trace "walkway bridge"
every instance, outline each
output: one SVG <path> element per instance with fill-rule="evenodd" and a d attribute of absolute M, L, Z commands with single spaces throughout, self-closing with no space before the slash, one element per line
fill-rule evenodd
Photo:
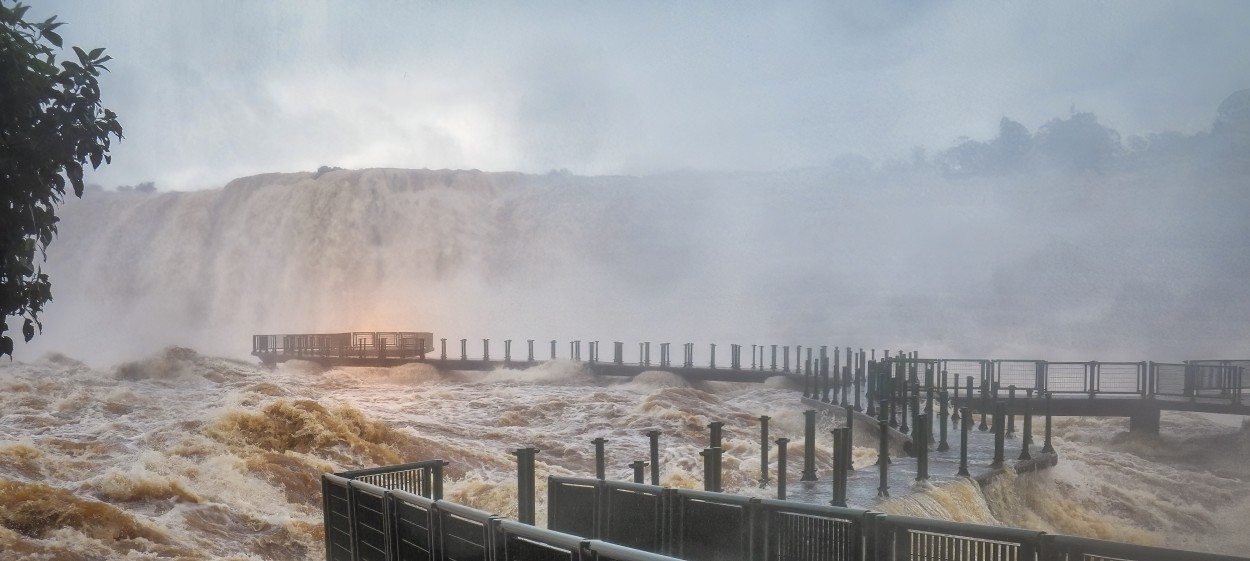
<path fill-rule="evenodd" d="M 514 355 L 512 339 L 503 341 L 502 355 L 492 356 L 490 339 L 481 339 L 481 351 L 470 356 L 469 339 L 460 339 L 458 353 L 448 354 L 448 339 L 435 339 L 430 332 L 350 332 L 331 334 L 253 335 L 253 355 L 270 365 L 294 359 L 313 361 L 328 366 L 364 366 L 387 367 L 418 362 L 446 370 L 487 371 L 499 368 L 528 369 L 553 360 L 577 360 L 596 376 L 632 377 L 649 370 L 669 371 L 695 381 L 760 382 L 779 375 L 804 384 L 804 397 L 853 408 L 873 417 L 873 402 L 886 397 L 906 411 L 911 395 L 929 403 L 946 391 L 952 403 L 967 406 L 984 417 L 1001 401 L 1011 416 L 1039 410 L 1045 397 L 1051 397 L 1054 416 L 1128 416 L 1131 430 L 1157 431 L 1161 410 L 1250 415 L 1250 401 L 1243 398 L 1249 382 L 1244 375 L 1250 360 L 1192 360 L 1181 363 L 1019 360 L 1015 359 L 922 359 L 916 353 L 867 351 L 835 346 L 750 345 L 749 362 L 741 357 L 747 345 L 729 344 L 728 362 L 717 362 L 718 345 L 710 343 L 696 364 L 696 345 L 684 343 L 680 360 L 675 360 L 669 343 L 638 342 L 636 354 L 626 361 L 626 343 L 613 341 L 611 359 L 600 356 L 600 341 L 568 341 L 567 353 L 560 357 L 561 344 L 554 340 L 541 343 L 547 357 L 536 356 L 536 340 L 526 340 L 524 350 Z"/>

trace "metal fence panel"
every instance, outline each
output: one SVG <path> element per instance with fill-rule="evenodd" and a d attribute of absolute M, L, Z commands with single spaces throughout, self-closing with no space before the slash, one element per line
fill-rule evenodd
<path fill-rule="evenodd" d="M 1043 554 L 1042 558 L 1046 561 L 1234 561 L 1244 561 L 1246 558 L 1216 554 L 1192 552 L 1079 537 L 1058 535 L 1045 535 L 1042 544 Z"/>
<path fill-rule="evenodd" d="M 392 549 L 394 561 L 432 561 L 436 558 L 438 532 L 435 517 L 435 500 L 402 491 L 389 491 L 390 509 L 392 521 Z"/>
<path fill-rule="evenodd" d="M 440 559 L 446 561 L 492 561 L 492 520 L 497 517 L 483 511 L 455 504 L 439 501 L 437 505 L 437 520 L 441 535 L 439 546 L 441 552 Z"/>
<path fill-rule="evenodd" d="M 751 553 L 752 503 L 757 499 L 711 492 L 681 489 L 676 491 L 673 509 L 677 525 L 671 552 L 674 556 L 690 561 L 748 561 Z"/>
<path fill-rule="evenodd" d="M 1087 393 L 1091 385 L 1091 377 L 1090 366 L 1089 362 L 1049 362 L 1046 366 L 1046 391 L 1058 394 L 1072 394 Z"/>
<path fill-rule="evenodd" d="M 1099 393 L 1120 394 L 1145 394 L 1145 366 L 1141 363 L 1113 362 L 1095 363 L 1097 368 L 1095 392 Z"/>
<path fill-rule="evenodd" d="M 594 479 L 569 478 L 550 476 L 548 480 L 548 529 L 589 538 L 600 538 L 600 521 L 601 481 Z"/>
<path fill-rule="evenodd" d="M 609 542 L 654 553 L 664 552 L 667 548 L 666 529 L 669 523 L 666 490 L 662 487 L 624 482 L 605 482 L 603 489 L 602 537 Z"/>
<path fill-rule="evenodd" d="M 1162 396 L 1187 396 L 1187 365 L 1183 364 L 1157 363 L 1152 363 L 1153 372 L 1152 376 L 1154 383 L 1153 393 Z"/>
<path fill-rule="evenodd" d="M 350 481 L 350 494 L 352 518 L 353 542 L 356 561 L 389 561 L 390 550 L 389 545 L 389 512 L 387 508 L 386 490 L 378 486 L 356 481 Z"/>
<path fill-rule="evenodd" d="M 324 474 L 322 478 L 323 504 L 323 513 L 326 555 L 327 561 L 354 561 L 352 546 L 352 533 L 350 495 L 350 480 L 330 474 Z"/>
<path fill-rule="evenodd" d="M 889 515 L 879 518 L 879 527 L 893 543 L 895 560 L 953 561 L 1038 561 L 1042 532 L 926 519 L 913 517 Z"/>
<path fill-rule="evenodd" d="M 496 561 L 582 561 L 584 538 L 541 528 L 506 519 L 495 519 Z"/>
<path fill-rule="evenodd" d="M 804 504 L 770 499 L 757 502 L 756 513 L 758 533 L 756 539 L 762 551 L 762 557 L 756 557 L 767 561 L 859 561 L 864 558 L 865 518 L 869 511 L 828 506 Z"/>
<path fill-rule="evenodd" d="M 958 386 L 961 390 L 966 388 L 966 379 L 971 376 L 974 381 L 974 387 L 979 388 L 983 375 L 983 361 L 978 359 L 946 359 L 941 362 L 941 369 L 947 372 L 947 379 L 945 388 L 952 391 Z"/>
<path fill-rule="evenodd" d="M 1030 389 L 1044 389 L 1045 380 L 1044 375 L 1045 361 L 1031 360 L 994 360 L 995 369 L 994 380 L 999 383 L 1000 392 L 1013 385 L 1019 390 Z"/>

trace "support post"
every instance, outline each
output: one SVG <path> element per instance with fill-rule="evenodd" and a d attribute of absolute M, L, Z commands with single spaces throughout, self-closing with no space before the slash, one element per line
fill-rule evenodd
<path fill-rule="evenodd" d="M 595 439 L 591 442 L 595 445 L 595 467 L 596 479 L 605 480 L 605 467 L 606 463 L 605 458 L 605 447 L 606 439 L 600 437 Z"/>
<path fill-rule="evenodd" d="M 866 388 L 867 408 L 865 412 L 869 417 L 877 417 L 875 401 L 879 398 L 879 384 L 877 372 L 878 366 L 876 361 L 872 360 L 867 363 L 866 368 Z"/>
<path fill-rule="evenodd" d="M 489 339 L 483 339 L 483 361 L 489 361 Z"/>
<path fill-rule="evenodd" d="M 534 350 L 534 340 L 530 339 L 531 340 L 527 340 L 528 348 L 527 362 L 533 363 L 535 361 Z"/>
<path fill-rule="evenodd" d="M 1052 435 L 1052 420 L 1051 405 L 1052 393 L 1048 391 L 1045 397 L 1045 430 L 1044 445 L 1041 451 L 1044 453 L 1053 454 L 1055 451 L 1052 445 L 1051 437 Z"/>
<path fill-rule="evenodd" d="M 639 484 L 644 483 L 644 472 L 647 462 L 642 460 L 638 460 L 631 463 L 630 465 L 633 470 L 633 482 Z"/>
<path fill-rule="evenodd" d="M 1015 438 L 1015 424 L 1014 405 L 1016 389 L 1016 385 L 1009 385 L 1008 390 L 1008 403 L 1007 410 L 1009 414 L 1007 418 L 1007 438 Z"/>
<path fill-rule="evenodd" d="M 767 416 L 760 416 L 759 420 L 761 424 L 761 459 L 760 478 L 759 483 L 760 487 L 764 487 L 769 480 L 768 464 L 770 443 L 768 422 L 771 418 Z"/>
<path fill-rule="evenodd" d="M 994 409 L 994 456 L 991 465 L 992 468 L 1001 468 L 1005 460 L 1005 427 L 1004 419 L 1006 412 L 1006 404 L 1002 402 L 996 402 Z"/>
<path fill-rule="evenodd" d="M 928 471 L 928 436 L 930 420 L 927 416 L 921 416 L 917 418 L 913 443 L 916 451 L 917 463 L 917 472 L 916 481 L 927 481 L 929 476 Z"/>
<path fill-rule="evenodd" d="M 440 360 L 447 360 L 446 350 L 446 346 L 447 338 L 440 338 Z"/>
<path fill-rule="evenodd" d="M 947 408 L 948 410 L 948 390 L 942 390 L 940 394 L 940 407 L 938 416 L 939 420 L 939 441 L 937 451 L 942 452 L 949 450 L 949 445 L 947 441 L 948 424 Z"/>
<path fill-rule="evenodd" d="M 853 432 L 855 413 L 854 408 L 849 404 L 845 406 L 846 414 L 845 427 L 848 432 L 848 438 L 852 438 Z M 848 463 L 847 469 L 851 472 L 855 469 Z M 849 452 L 850 442 L 848 441 L 847 445 Z"/>
<path fill-rule="evenodd" d="M 830 503 L 833 506 L 846 507 L 846 480 L 848 460 L 846 456 L 849 449 L 845 444 L 849 437 L 848 429 L 839 428 L 831 431 L 833 438 L 833 458 L 832 495 Z"/>
<path fill-rule="evenodd" d="M 1031 460 L 1031 455 L 1029 449 L 1031 442 L 1031 400 L 1027 398 L 1024 404 L 1023 431 L 1022 444 L 1022 450 L 1018 460 Z"/>
<path fill-rule="evenodd" d="M 789 438 L 780 438 L 775 441 L 778 447 L 778 455 L 777 498 L 780 500 L 786 500 L 787 466 L 787 455 Z"/>
<path fill-rule="evenodd" d="M 510 364 L 511 360 L 511 346 L 512 340 L 508 339 L 509 340 L 505 340 L 505 352 L 504 359 L 505 365 Z"/>
<path fill-rule="evenodd" d="M 722 439 L 721 434 L 724 423 L 719 421 L 712 421 L 707 427 L 710 431 L 710 443 L 709 447 L 714 448 L 721 448 Z"/>
<path fill-rule="evenodd" d="M 882 417 L 878 420 L 879 436 L 879 442 L 878 459 L 877 463 L 879 470 L 879 478 L 878 497 L 889 497 L 888 488 L 888 466 L 890 462 L 889 455 L 889 423 L 884 417 L 884 412 L 887 406 L 886 400 L 882 400 L 880 406 L 883 413 Z"/>
<path fill-rule="evenodd" d="M 467 339 L 460 339 L 461 345 L 461 360 L 467 360 Z"/>
<path fill-rule="evenodd" d="M 705 469 L 704 478 L 704 491 L 719 492 L 722 490 L 721 483 L 721 459 L 722 449 L 713 447 L 703 450 L 700 454 L 704 459 L 704 465 Z"/>
<path fill-rule="evenodd" d="M 804 465 L 802 475 L 800 481 L 816 481 L 817 479 L 815 468 L 816 426 L 816 410 L 808 410 L 804 412 L 805 419 L 804 450 Z"/>
<path fill-rule="evenodd" d="M 647 433 L 650 441 L 650 445 L 651 485 L 660 486 L 660 472 L 658 439 L 661 433 L 654 430 Z"/>
<path fill-rule="evenodd" d="M 555 360 L 557 354 L 556 350 L 557 350 L 557 340 L 551 340 L 550 355 L 551 360 Z"/>
<path fill-rule="evenodd" d="M 856 356 L 856 363 L 854 367 L 854 372 L 853 376 L 854 384 L 854 410 L 862 413 L 863 409 L 861 402 L 861 386 L 866 382 L 864 369 L 865 365 L 863 348 L 861 348 Z"/>
<path fill-rule="evenodd" d="M 960 417 L 965 421 L 960 423 L 961 436 L 960 447 L 960 466 L 957 475 L 966 477 L 970 477 L 970 473 L 968 469 L 968 440 L 971 423 L 966 421 L 971 413 L 969 407 L 964 407 L 960 409 Z"/>
<path fill-rule="evenodd" d="M 518 473 L 518 522 L 533 525 L 535 521 L 535 454 L 540 451 L 532 447 L 517 449 L 513 454 L 517 457 Z"/>

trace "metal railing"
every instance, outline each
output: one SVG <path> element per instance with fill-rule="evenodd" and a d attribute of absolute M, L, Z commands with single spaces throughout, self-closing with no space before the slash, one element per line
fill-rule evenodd
<path fill-rule="evenodd" d="M 927 359 L 900 356 L 880 360 L 879 367 L 870 368 L 869 388 L 883 387 L 878 377 L 889 376 L 892 387 L 900 387 L 903 381 L 950 392 L 957 396 L 962 391 L 967 400 L 967 380 L 971 378 L 976 396 L 997 399 L 1011 386 L 1024 396 L 1026 392 L 1095 397 L 1188 398 L 1239 406 L 1244 404 L 1241 393 L 1250 383 L 1243 374 L 1250 361 L 1230 360 L 1194 360 L 1183 363 L 1082 361 L 1070 362 L 1035 360 L 979 359 Z"/>
<path fill-rule="evenodd" d="M 350 332 L 327 334 L 298 334 L 254 335 L 252 354 L 262 358 L 269 356 L 323 358 L 404 358 L 423 357 L 433 350 L 433 334 L 429 332 Z"/>
<path fill-rule="evenodd" d="M 883 514 L 871 511 L 601 480 L 549 477 L 549 529 L 539 528 L 461 505 L 334 474 L 323 475 L 327 561 L 659 561 L 690 560 L 795 561 L 1157 561 L 1183 559 L 1190 561 L 1248 561 L 1234 556 L 1189 552 L 1016 529 Z M 650 546 L 651 551 L 630 547 L 626 543 Z M 420 463 L 442 467 L 442 461 Z M 404 464 L 402 472 L 419 464 Z"/>

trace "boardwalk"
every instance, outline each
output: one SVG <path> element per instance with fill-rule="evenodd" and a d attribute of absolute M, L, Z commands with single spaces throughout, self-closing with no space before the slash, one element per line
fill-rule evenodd
<path fill-rule="evenodd" d="M 494 359 L 490 340 L 467 340 L 434 339 L 430 332 L 352 332 L 328 334 L 253 335 L 253 354 L 268 365 L 296 359 L 319 362 L 327 366 L 364 366 L 387 367 L 418 362 L 446 370 L 487 371 L 499 368 L 528 369 L 552 360 L 577 360 L 596 376 L 631 377 L 650 370 L 668 371 L 692 380 L 758 383 L 779 375 L 803 384 L 804 396 L 825 403 L 852 407 L 873 416 L 872 402 L 888 397 L 906 411 L 910 402 L 939 400 L 944 391 L 952 402 L 989 415 L 1000 402 L 1008 415 L 1039 413 L 1048 406 L 1055 416 L 1128 416 L 1131 430 L 1158 431 L 1160 410 L 1250 415 L 1250 401 L 1243 399 L 1246 381 L 1244 374 L 1250 360 L 1196 360 L 1183 363 L 1018 360 L 1000 359 L 927 359 L 912 353 L 868 352 L 850 347 L 751 345 L 749 360 L 742 359 L 746 345 L 721 346 L 722 361 L 718 363 L 717 345 L 708 345 L 698 365 L 695 344 L 682 344 L 680 360 L 675 360 L 669 343 L 637 343 L 635 360 L 625 361 L 626 344 L 613 341 L 610 359 L 601 357 L 599 341 L 541 342 L 527 340 L 514 351 L 513 341 L 496 342 Z"/>

